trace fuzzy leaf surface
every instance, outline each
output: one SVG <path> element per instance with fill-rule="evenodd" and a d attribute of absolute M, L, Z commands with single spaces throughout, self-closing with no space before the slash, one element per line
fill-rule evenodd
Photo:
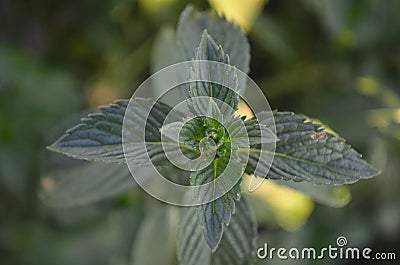
<path fill-rule="evenodd" d="M 259 159 L 261 153 L 264 156 L 270 156 L 274 155 L 273 162 L 267 176 L 257 176 L 275 179 L 280 179 L 298 181 L 307 181 L 316 184 L 322 184 L 337 185 L 353 183 L 361 179 L 370 178 L 379 174 L 379 170 L 374 168 L 361 158 L 361 155 L 345 142 L 343 138 L 332 134 L 324 130 L 322 125 L 311 122 L 309 118 L 289 112 L 274 112 L 273 116 L 275 121 L 276 133 L 279 140 L 276 144 L 276 150 L 274 154 L 268 150 L 260 149 L 258 145 L 251 146 L 250 151 L 250 158 L 246 169 L 246 173 L 253 174 L 258 161 L 261 167 L 263 166 L 263 161 Z M 271 118 L 270 120 L 263 121 L 266 126 L 272 126 L 273 122 Z M 246 122 L 250 124 L 251 120 Z"/>
<path fill-rule="evenodd" d="M 91 114 L 86 118 L 82 118 L 82 123 L 68 130 L 64 136 L 48 147 L 50 150 L 58 152 L 77 159 L 82 159 L 92 161 L 96 161 L 120 163 L 125 163 L 125 158 L 122 143 L 122 128 L 125 113 L 129 104 L 129 100 L 117 100 L 115 104 L 99 107 L 100 113 Z M 136 98 L 131 104 L 128 111 L 130 112 L 125 121 L 129 124 L 129 137 L 131 141 L 130 145 L 125 149 L 127 158 L 134 163 L 138 165 L 145 165 L 148 161 L 147 154 L 155 165 L 161 164 L 165 161 L 165 157 L 161 140 L 161 135 L 159 130 L 162 126 L 166 115 L 172 110 L 169 106 L 163 103 L 141 98 Z M 172 115 L 171 121 L 181 120 L 183 115 L 176 111 Z M 136 147 L 145 142 L 146 149 Z M 137 124 L 145 124 L 145 136 L 142 127 Z M 175 141 L 168 144 L 176 145 Z M 144 115 L 149 112 L 148 118 Z"/>
<path fill-rule="evenodd" d="M 243 173 L 243 166 L 234 158 L 231 159 L 231 163 L 229 163 L 229 157 L 220 157 L 222 158 L 215 159 L 212 164 L 205 168 L 196 172 L 191 175 L 191 185 L 196 186 L 202 185 L 212 181 L 214 185 L 210 189 L 196 193 L 194 194 L 200 201 L 205 197 L 211 197 L 212 201 L 201 205 L 197 207 L 199 224 L 203 227 L 203 233 L 206 241 L 212 250 L 215 251 L 219 244 L 222 236 L 225 225 L 229 224 L 232 215 L 235 211 L 235 201 L 239 200 L 241 195 L 239 179 Z M 215 180 L 223 175 L 229 176 L 228 180 L 232 183 L 225 181 L 218 182 Z M 218 198 L 213 199 L 216 194 L 225 194 Z M 228 186 L 232 186 L 231 190 L 227 190 Z"/>
<path fill-rule="evenodd" d="M 237 110 L 238 106 L 239 94 L 238 79 L 235 68 L 229 66 L 230 62 L 229 56 L 224 51 L 222 47 L 217 44 L 205 29 L 202 35 L 202 37 L 196 53 L 195 59 L 199 61 L 193 61 L 193 64 L 190 75 L 192 80 L 205 80 L 203 81 L 194 81 L 189 84 L 189 89 L 188 94 L 189 98 L 194 98 L 193 101 L 192 108 L 194 108 L 195 114 L 204 114 L 203 112 L 209 108 L 207 101 L 196 99 L 196 97 L 208 97 L 217 99 L 216 103 L 220 109 L 227 109 L 221 103 L 225 103 L 234 110 Z M 213 62 L 225 63 L 223 64 L 217 64 Z"/>

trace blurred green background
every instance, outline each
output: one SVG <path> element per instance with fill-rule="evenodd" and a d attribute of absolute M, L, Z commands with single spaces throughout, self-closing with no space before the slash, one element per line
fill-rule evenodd
<path fill-rule="evenodd" d="M 88 206 L 56 208 L 45 205 L 39 198 L 39 189 L 50 189 L 54 184 L 49 173 L 61 167 L 67 168 L 80 162 L 49 153 L 45 147 L 78 121 L 84 111 L 120 98 L 129 98 L 135 89 L 150 73 L 159 68 L 158 57 L 167 46 L 162 44 L 172 40 L 179 15 L 189 1 L 201 9 L 213 8 L 240 24 L 247 33 L 251 46 L 251 76 L 264 91 L 273 109 L 293 111 L 315 117 L 344 137 L 376 167 L 382 170 L 382 174 L 374 179 L 359 182 L 349 187 L 335 189 L 336 194 L 326 202 L 334 207 L 325 206 L 297 192 L 267 182 L 251 199 L 259 222 L 259 246 L 266 242 L 275 247 L 312 246 L 318 248 L 334 244 L 337 236 L 344 235 L 352 246 L 368 246 L 377 251 L 396 252 L 399 259 L 400 239 L 400 23 L 400 0 L 303 0 L 299 1 L 259 0 L 244 1 L 232 0 L 188 1 L 171 0 L 77 1 L 26 1 L 0 0 L 0 265 L 86 264 L 142 264 L 140 253 L 158 253 L 162 264 L 177 264 L 174 252 L 174 232 L 178 209 L 165 207 L 136 188 L 114 198 Z M 151 227 L 158 227 L 155 218 L 168 227 L 167 231 L 157 232 L 156 237 L 151 237 Z M 352 264 L 356 261 L 326 260 L 309 264 Z M 265 263 L 280 264 L 285 262 L 274 260 Z M 148 248 L 138 244 L 139 240 L 146 243 Z"/>

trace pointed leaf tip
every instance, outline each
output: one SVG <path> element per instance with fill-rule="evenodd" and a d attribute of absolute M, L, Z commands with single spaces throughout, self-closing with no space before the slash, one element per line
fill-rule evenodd
<path fill-rule="evenodd" d="M 368 179 L 381 173 L 366 161 L 362 159 L 360 154 L 345 142 L 343 138 L 329 133 L 324 130 L 322 125 L 311 122 L 309 118 L 289 112 L 274 112 L 274 117 L 277 137 L 281 140 L 277 142 L 272 165 L 268 172 L 268 164 L 263 171 L 268 173 L 267 176 L 258 176 L 274 179 L 280 179 L 298 181 L 307 181 L 315 184 L 334 185 L 350 184 L 362 179 Z M 257 145 L 252 145 L 246 173 L 253 174 L 257 164 L 263 166 L 263 162 L 260 156 L 267 157 L 273 155 L 266 152 L 269 150 L 263 150 Z M 268 126 L 273 126 L 273 122 L 270 120 Z M 256 122 L 249 119 L 248 124 Z"/>

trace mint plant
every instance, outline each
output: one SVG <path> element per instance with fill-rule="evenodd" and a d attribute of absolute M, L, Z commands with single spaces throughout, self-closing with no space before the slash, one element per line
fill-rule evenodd
<path fill-rule="evenodd" d="M 120 165 L 102 166 L 105 177 L 97 176 L 96 185 L 109 196 L 131 187 L 132 183 L 126 180 L 130 176 L 118 173 L 127 161 L 137 167 L 153 166 L 169 175 L 172 179 L 180 174 L 186 178 L 183 182 L 195 187 L 209 183 L 215 183 L 223 175 L 227 177 L 219 184 L 214 184 L 210 192 L 195 190 L 193 200 L 206 201 L 194 207 L 184 207 L 177 233 L 177 253 L 180 264 L 251 264 L 255 253 L 256 223 L 251 208 L 241 194 L 241 180 L 244 174 L 253 175 L 259 178 L 276 179 L 295 182 L 304 181 L 321 185 L 337 185 L 348 184 L 378 175 L 379 171 L 367 163 L 344 139 L 325 130 L 322 124 L 315 123 L 306 117 L 289 112 L 274 111 L 262 121 L 256 117 L 248 119 L 237 114 L 241 91 L 247 88 L 238 79 L 235 69 L 248 73 L 250 57 L 248 41 L 240 28 L 213 13 L 201 12 L 190 6 L 182 12 L 177 30 L 176 39 L 179 56 L 176 61 L 208 61 L 221 63 L 236 67 L 231 71 L 217 71 L 209 65 L 191 68 L 193 77 L 206 74 L 215 75 L 223 81 L 223 85 L 204 81 L 195 81 L 183 86 L 186 93 L 188 106 L 194 118 L 158 100 L 139 98 L 128 100 L 117 100 L 111 105 L 99 107 L 101 112 L 89 115 L 48 148 L 71 157 L 90 161 L 116 163 Z M 184 174 L 171 161 L 162 144 L 167 142 L 181 151 L 185 159 L 194 160 L 204 156 L 204 160 L 192 165 L 190 174 Z M 131 124 L 129 132 L 132 137 L 132 144 L 128 149 L 123 146 L 123 122 Z M 140 138 L 140 131 L 135 124 L 145 124 L 144 140 Z M 264 147 L 263 142 L 276 144 L 274 152 Z M 145 149 L 136 144 L 135 140 L 143 142 Z M 128 111 L 132 113 L 128 121 L 124 120 Z M 88 198 L 87 202 L 94 201 L 98 198 Z M 164 124 L 168 114 L 170 123 Z M 219 191 L 222 196 L 214 196 Z M 171 151 L 170 156 L 174 157 L 175 153 Z M 246 142 L 240 141 L 245 136 Z"/>

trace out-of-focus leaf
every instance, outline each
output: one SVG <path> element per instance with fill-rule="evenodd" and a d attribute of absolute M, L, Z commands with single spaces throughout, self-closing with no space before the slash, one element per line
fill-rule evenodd
<path fill-rule="evenodd" d="M 248 200 L 255 212 L 258 221 L 273 226 L 277 225 L 289 231 L 295 230 L 302 226 L 307 220 L 313 211 L 314 207 L 313 201 L 306 195 L 296 190 L 276 184 L 270 180 L 266 180 L 258 189 L 249 193 Z M 246 187 L 251 178 L 246 177 L 243 185 Z"/>
<path fill-rule="evenodd" d="M 164 206 L 155 209 L 148 213 L 143 220 L 133 246 L 131 260 L 131 265 L 140 265 L 144 264 L 149 265 L 155 265 L 164 264 L 166 265 L 173 264 L 175 254 L 169 244 L 170 235 L 169 214 L 169 208 Z"/>
<path fill-rule="evenodd" d="M 278 140 L 274 154 L 268 150 L 262 150 L 255 146 L 250 147 L 250 155 L 246 173 L 253 174 L 256 165 L 260 154 L 274 155 L 273 162 L 267 176 L 258 176 L 274 179 L 279 179 L 299 181 L 307 181 L 316 184 L 326 184 L 337 185 L 353 183 L 361 179 L 370 178 L 379 174 L 381 172 L 374 168 L 361 158 L 361 155 L 345 143 L 344 139 L 333 135 L 325 131 L 321 124 L 317 124 L 307 121 L 306 117 L 287 112 L 274 112 L 274 118 Z M 272 121 L 265 125 L 272 126 Z"/>
<path fill-rule="evenodd" d="M 153 74 L 160 70 L 164 68 L 179 62 L 180 56 L 178 48 L 176 42 L 176 33 L 174 28 L 166 26 L 161 28 L 157 35 L 152 48 L 151 64 L 150 67 Z M 157 78 L 152 79 L 152 86 L 155 95 L 160 95 L 164 94 L 166 88 L 164 82 Z M 176 102 L 176 99 L 182 99 L 186 97 L 185 89 L 173 89 L 168 91 L 167 95 L 163 95 L 174 99 Z M 165 98 L 160 99 L 165 102 L 170 102 Z"/>
<path fill-rule="evenodd" d="M 381 2 L 372 0 L 360 1 L 353 1 L 339 0 L 335 1 L 325 0 L 303 0 L 305 6 L 314 11 L 321 23 L 325 28 L 328 33 L 337 39 L 338 43 L 347 48 L 359 48 L 368 47 L 386 42 L 387 38 L 395 35 L 394 33 L 399 31 L 400 27 L 400 23 L 396 17 L 397 11 L 400 7 L 398 1 Z M 392 25 L 389 27 L 386 25 Z"/>
<path fill-rule="evenodd" d="M 280 61 L 286 62 L 294 58 L 294 50 L 292 46 L 293 44 L 289 42 L 288 38 L 285 34 L 285 32 L 281 29 L 279 24 L 275 23 L 273 20 L 266 16 L 261 16 L 256 19 L 254 23 L 253 30 L 250 32 L 252 40 L 260 46 L 264 50 L 273 56 Z"/>
<path fill-rule="evenodd" d="M 42 178 L 42 189 L 40 194 L 43 202 L 54 207 L 67 207 L 88 205 L 111 197 L 128 190 L 137 187 L 126 165 L 98 163 L 91 163 L 86 165 L 63 171 L 59 171 Z"/>
<path fill-rule="evenodd" d="M 151 60 L 151 69 L 153 73 L 157 72 L 163 68 L 176 63 L 179 61 L 179 54 L 178 49 L 176 43 L 176 34 L 174 29 L 170 27 L 163 27 L 159 32 L 154 42 Z"/>
<path fill-rule="evenodd" d="M 229 226 L 225 228 L 223 236 L 216 252 L 212 256 L 212 264 L 219 265 L 224 265 L 228 264 L 233 265 L 243 265 L 252 264 L 255 255 L 257 231 L 257 222 L 250 206 L 246 201 L 245 198 L 241 198 L 241 200 L 236 203 L 236 209 L 235 213 L 232 217 Z"/>
<path fill-rule="evenodd" d="M 78 110 L 81 105 L 82 101 L 76 88 L 78 83 L 75 77 L 70 72 L 55 68 L 46 68 L 42 64 L 27 53 L 5 46 L 0 46 L 0 103 L 1 107 L 0 116 L 1 122 L 0 129 L 2 132 L 2 127 L 12 126 L 15 131 L 23 133 L 29 128 L 32 133 L 43 130 L 43 127 L 59 119 L 68 113 Z"/>
<path fill-rule="evenodd" d="M 183 265 L 206 265 L 210 264 L 217 265 L 223 265 L 227 264 L 234 265 L 240 265 L 251 264 L 254 257 L 255 243 L 255 239 L 257 235 L 256 224 L 255 218 L 250 207 L 243 197 L 236 204 L 236 210 L 231 219 L 229 226 L 224 227 L 224 234 L 216 251 L 212 253 L 203 236 L 201 227 L 198 225 L 195 208 L 191 207 L 185 210 L 181 218 L 177 233 L 177 251 L 179 263 Z"/>
<path fill-rule="evenodd" d="M 20 254 L 15 256 L 11 255 L 10 263 L 4 261 L 3 255 L 1 264 L 25 264 L 30 263 L 48 265 L 52 264 L 65 265 L 73 264 L 77 265 L 100 264 L 128 264 L 129 245 L 127 245 L 131 240 L 131 235 L 135 233 L 140 223 L 140 212 L 130 207 L 121 207 L 108 211 L 101 210 L 101 215 L 99 215 L 96 222 L 90 222 L 90 225 L 82 225 L 85 219 L 78 221 L 79 225 L 71 226 L 60 228 L 60 222 L 56 226 L 44 221 L 35 221 L 31 218 L 24 217 L 17 220 L 15 218 L 7 220 L 2 217 L 2 235 L 13 235 L 13 240 L 8 241 L 6 251 L 16 252 Z M 76 214 L 75 209 L 71 209 L 72 215 Z"/>
<path fill-rule="evenodd" d="M 250 47 L 246 37 L 239 27 L 229 22 L 224 17 L 220 18 L 214 13 L 204 12 L 200 12 L 192 6 L 188 6 L 182 13 L 179 20 L 177 35 L 177 41 L 179 46 L 182 50 L 182 60 L 191 60 L 196 57 L 197 48 L 200 42 L 203 31 L 206 29 L 215 41 L 217 43 L 221 45 L 225 53 L 229 55 L 231 65 L 236 67 L 245 73 L 249 73 L 250 53 Z"/>
<path fill-rule="evenodd" d="M 324 185 L 316 185 L 311 183 L 305 182 L 295 182 L 278 180 L 274 180 L 277 184 L 289 187 L 293 189 L 301 192 L 309 196 L 319 203 L 324 204 L 331 207 L 344 207 L 349 203 L 351 199 L 351 195 L 349 189 L 345 186 L 335 186 L 335 187 Z"/>
<path fill-rule="evenodd" d="M 345 0 L 329 1 L 331 0 L 303 0 L 304 4 L 308 6 L 309 8 L 313 9 L 320 18 L 325 27 L 328 29 L 329 33 L 333 34 L 337 34 L 343 27 L 346 19 L 347 11 L 350 5 L 350 2 Z"/>
<path fill-rule="evenodd" d="M 209 265 L 211 260 L 211 250 L 207 244 L 203 235 L 203 232 L 201 228 L 198 223 L 197 213 L 195 207 L 187 207 L 189 208 L 184 208 L 178 225 L 177 234 L 177 253 L 179 264 L 184 265 Z"/>

